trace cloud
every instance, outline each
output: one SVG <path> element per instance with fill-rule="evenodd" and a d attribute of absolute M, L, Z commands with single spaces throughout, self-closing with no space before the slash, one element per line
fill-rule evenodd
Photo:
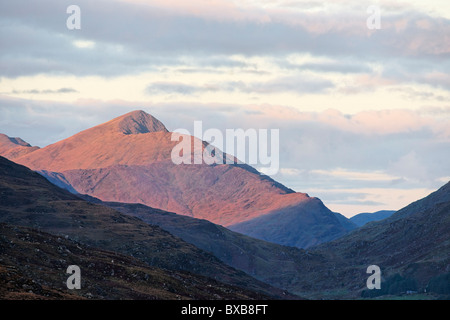
<path fill-rule="evenodd" d="M 398 179 L 398 177 L 389 175 L 383 172 L 376 171 L 364 172 L 352 171 L 340 168 L 337 168 L 332 170 L 312 170 L 311 173 L 313 174 L 326 175 L 341 178 L 348 180 L 359 181 L 390 181 Z"/>
<path fill-rule="evenodd" d="M 300 52 L 346 59 L 356 63 L 339 66 L 335 64 L 303 64 L 303 68 L 322 72 L 361 73 L 367 68 L 364 61 L 378 59 L 389 62 L 392 56 L 428 61 L 435 60 L 446 61 L 450 52 L 450 20 L 432 17 L 417 11 L 397 11 L 383 15 L 383 28 L 370 35 L 364 22 L 367 18 L 363 5 L 354 5 L 348 8 L 339 3 L 335 6 L 341 10 L 328 10 L 316 12 L 286 11 L 264 6 L 243 6 L 227 1 L 199 1 L 186 3 L 182 1 L 154 1 L 147 3 L 140 1 L 78 1 L 82 17 L 82 30 L 70 31 L 65 26 L 67 1 L 46 0 L 37 2 L 17 1 L 0 3 L 0 19 L 3 31 L 0 35 L 0 42 L 9 44 L 0 50 L 2 75 L 11 77 L 41 73 L 94 74 L 108 76 L 138 72 L 163 64 L 180 63 L 180 58 L 189 56 L 200 62 L 211 57 L 220 63 L 220 57 L 232 55 L 257 56 L 282 56 Z M 447 80 L 430 76 L 430 82 L 447 84 Z"/>
<path fill-rule="evenodd" d="M 38 90 L 39 89 L 21 90 L 14 90 L 10 93 L 15 94 L 60 94 L 73 93 L 77 93 L 78 91 L 72 88 L 61 88 L 56 90 L 52 89 Z"/>
<path fill-rule="evenodd" d="M 404 109 L 382 110 L 374 110 L 362 111 L 352 115 L 347 115 L 335 109 L 330 109 L 323 112 L 317 113 L 300 113 L 296 116 L 299 121 L 308 122 L 313 121 L 341 131 L 360 135 L 375 136 L 380 136 L 408 134 L 413 137 L 414 132 L 426 135 L 427 133 L 430 135 L 436 134 L 444 136 L 450 139 L 447 135 L 448 131 L 445 127 L 448 123 L 448 119 L 423 115 L 420 111 L 416 111 Z"/>
<path fill-rule="evenodd" d="M 91 49 L 95 47 L 95 42 L 86 40 L 77 40 L 73 42 L 73 44 L 74 46 L 80 48 Z"/>
<path fill-rule="evenodd" d="M 340 73 L 344 74 L 353 73 L 368 73 L 372 72 L 372 68 L 364 63 L 357 64 L 349 62 L 343 61 L 328 61 L 324 62 L 312 62 L 300 64 L 297 65 L 292 63 L 285 63 L 284 66 L 289 69 L 293 68 L 301 70 L 308 70 L 323 73 Z"/>
<path fill-rule="evenodd" d="M 270 81 L 264 82 L 251 83 L 240 90 L 250 92 L 263 93 L 268 94 L 268 93 L 291 92 L 298 93 L 298 94 L 323 92 L 329 89 L 334 87 L 334 85 L 331 81 L 317 78 L 315 77 L 306 77 L 303 75 L 296 76 L 292 76 L 280 77 Z"/>
<path fill-rule="evenodd" d="M 215 92 L 221 91 L 228 92 L 241 92 L 249 94 L 255 93 L 260 94 L 271 94 L 291 92 L 298 94 L 308 94 L 321 93 L 335 86 L 331 81 L 312 77 L 307 78 L 304 76 L 290 76 L 288 77 L 279 77 L 272 80 L 253 82 L 233 81 L 212 83 L 196 85 L 180 83 L 181 82 L 155 82 L 146 87 L 146 93 L 151 94 L 171 94 L 190 95 L 198 93 Z"/>
<path fill-rule="evenodd" d="M 448 97 L 445 96 L 441 94 L 437 94 L 431 91 L 419 90 L 415 89 L 412 87 L 405 86 L 403 87 L 394 87 L 390 89 L 391 90 L 389 91 L 402 93 L 404 98 L 410 100 L 414 101 L 415 100 L 436 101 L 445 102 L 443 101 L 448 101 Z"/>
<path fill-rule="evenodd" d="M 406 178 L 410 180 L 421 181 L 427 181 L 431 176 L 428 171 L 427 167 L 422 161 L 416 152 L 417 151 L 412 151 L 400 157 L 400 158 L 392 162 L 386 170 L 390 172 L 394 172 L 399 176 Z M 436 179 L 441 181 L 441 178 Z"/>
<path fill-rule="evenodd" d="M 383 77 L 379 75 L 375 74 L 359 74 L 361 75 L 356 75 L 353 79 L 352 83 L 345 85 L 340 91 L 347 94 L 354 94 L 364 92 L 372 92 L 380 88 L 393 86 L 399 84 L 399 82 L 393 79 Z"/>
<path fill-rule="evenodd" d="M 142 4 L 163 9 L 179 16 L 191 16 L 204 19 L 223 22 L 228 21 L 246 22 L 249 21 L 261 23 L 270 21 L 270 18 L 265 11 L 253 6 L 254 7 L 243 7 L 241 2 L 235 2 L 227 0 L 193 0 L 189 1 L 179 0 L 125 0 L 125 2 L 137 4 Z"/>
<path fill-rule="evenodd" d="M 171 94 L 173 93 L 185 95 L 190 95 L 195 93 L 199 91 L 203 91 L 202 87 L 180 83 L 174 82 L 155 82 L 148 86 L 146 90 L 147 94 Z M 208 90 L 204 88 L 203 89 Z"/>

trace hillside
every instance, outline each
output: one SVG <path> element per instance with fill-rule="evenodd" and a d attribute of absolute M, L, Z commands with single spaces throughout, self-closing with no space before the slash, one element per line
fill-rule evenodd
<path fill-rule="evenodd" d="M 87 202 L 72 194 L 53 185 L 40 175 L 24 167 L 0 157 L 0 222 L 18 226 L 28 227 L 60 236 L 90 246 L 119 253 L 136 258 L 152 266 L 173 270 L 186 271 L 214 279 L 221 282 L 242 287 L 272 296 L 284 296 L 282 292 L 260 282 L 244 273 L 226 265 L 212 255 L 201 250 L 192 245 L 187 243 L 156 226 L 152 226 L 137 218 L 128 216 L 106 207 Z"/>
<path fill-rule="evenodd" d="M 321 260 L 321 256 L 311 254 L 298 248 L 283 246 L 249 237 L 212 223 L 206 220 L 183 216 L 138 204 L 133 204 L 102 202 L 96 199 L 88 198 L 90 200 L 115 209 L 125 214 L 137 217 L 152 225 L 156 225 L 187 242 L 192 244 L 201 249 L 211 253 L 225 263 L 235 268 L 243 271 L 258 279 L 274 286 L 288 290 L 298 290 L 296 286 L 291 286 L 293 279 L 302 278 L 302 271 L 299 267 L 298 261 L 307 261 L 312 265 Z"/>
<path fill-rule="evenodd" d="M 277 281 L 284 289 L 309 298 L 358 298 L 363 294 L 368 275 L 366 271 L 367 267 L 374 264 L 380 266 L 383 275 L 382 286 L 404 288 L 406 284 L 415 284 L 413 289 L 420 290 L 441 287 L 450 269 L 450 218 L 449 183 L 429 196 L 413 203 L 386 219 L 368 224 L 336 240 L 309 248 L 307 251 L 284 247 L 277 250 L 276 245 L 242 236 L 241 242 L 236 234 L 208 222 L 168 213 L 169 220 L 160 218 L 168 214 L 160 212 L 155 216 L 175 231 L 185 225 L 184 238 L 190 233 L 191 241 L 202 241 L 205 247 L 209 244 L 210 251 L 236 262 L 243 268 L 255 265 L 267 281 L 273 283 Z M 0 222 L 31 227 L 40 232 L 50 232 L 65 239 L 134 257 L 150 265 L 178 271 L 183 270 L 215 278 L 225 283 L 238 285 L 246 290 L 255 291 L 272 296 L 286 297 L 284 293 L 263 284 L 241 272 L 226 266 L 213 256 L 190 245 L 154 225 L 150 225 L 137 218 L 124 215 L 112 209 L 85 201 L 51 184 L 39 175 L 0 157 Z M 146 209 L 139 205 L 130 205 L 129 212 L 144 218 Z M 265 261 L 270 259 L 279 260 L 272 264 Z M 392 294 L 399 294 L 394 290 L 389 289 Z M 236 244 L 243 246 L 231 249 Z M 442 294 L 431 291 L 427 294 Z M 245 255 L 240 260 L 239 254 Z"/>
<path fill-rule="evenodd" d="M 183 299 L 266 299 L 269 297 L 227 285 L 210 279 L 179 271 L 170 271 L 149 266 L 140 260 L 113 252 L 105 251 L 81 244 L 68 239 L 29 228 L 0 224 L 0 299 L 13 300 L 23 299 L 30 300 L 43 299 L 47 300 L 98 299 L 168 300 Z M 66 273 L 68 265 L 78 265 L 81 270 L 81 290 L 69 290 L 66 285 L 67 278 L 71 275 Z"/>
<path fill-rule="evenodd" d="M 147 207 L 139 204 L 102 203 L 125 213 L 137 217 L 151 224 L 159 226 L 209 252 L 228 264 L 245 271 L 259 279 L 308 298 L 328 299 L 359 298 L 366 289 L 367 267 L 373 264 L 380 266 L 382 273 L 382 288 L 393 284 L 400 288 L 406 284 L 413 284 L 410 291 L 419 291 L 427 289 L 431 298 L 443 293 L 436 293 L 430 283 L 437 283 L 440 287 L 450 269 L 450 201 L 442 202 L 448 195 L 448 184 L 431 195 L 399 211 L 405 213 L 406 217 L 393 216 L 378 222 L 373 222 L 344 236 L 339 239 L 303 250 L 282 246 L 241 235 L 207 221 L 178 215 Z M 428 202 L 427 210 L 415 212 L 414 208 L 421 207 Z M 402 293 L 391 289 L 392 295 Z M 436 200 L 436 205 L 432 206 L 430 199 Z"/>
<path fill-rule="evenodd" d="M 287 207 L 265 215 L 237 224 L 229 226 L 229 229 L 256 238 L 276 243 L 287 246 L 294 246 L 300 248 L 306 248 L 338 238 L 343 235 L 356 228 L 355 224 L 339 214 L 331 211 L 317 198 L 314 198 L 309 201 Z"/>
<path fill-rule="evenodd" d="M 337 282 L 343 282 L 345 291 L 352 288 L 361 290 L 365 289 L 366 269 L 369 265 L 378 265 L 382 271 L 384 284 L 391 277 L 400 275 L 415 284 L 415 290 L 422 290 L 426 288 L 431 280 L 444 276 L 450 272 L 450 183 L 448 183 L 434 193 L 407 206 L 386 219 L 368 224 L 336 240 L 313 248 L 313 252 L 323 255 L 331 262 L 328 269 L 317 269 L 329 275 L 329 283 L 325 281 L 315 288 L 322 290 L 334 287 Z M 305 278 L 313 275 L 305 274 Z"/>

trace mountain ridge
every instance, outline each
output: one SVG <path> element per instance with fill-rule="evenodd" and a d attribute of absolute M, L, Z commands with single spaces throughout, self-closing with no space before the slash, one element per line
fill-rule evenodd
<path fill-rule="evenodd" d="M 361 213 L 351 217 L 350 220 L 351 221 L 360 227 L 364 225 L 369 222 L 382 220 L 389 217 L 397 211 L 387 210 L 382 210 L 377 212 L 369 213 L 367 212 Z"/>
<path fill-rule="evenodd" d="M 20 138 L 16 137 L 10 137 L 4 134 L 0 134 L 0 155 L 4 155 L 5 157 L 12 158 L 17 158 L 37 150 L 41 148 L 34 146 L 34 147 Z"/>

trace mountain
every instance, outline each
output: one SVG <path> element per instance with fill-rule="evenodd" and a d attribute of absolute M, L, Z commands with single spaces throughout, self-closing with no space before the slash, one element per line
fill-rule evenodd
<path fill-rule="evenodd" d="M 287 294 L 255 279 L 242 272 L 226 265 L 214 256 L 187 243 L 156 226 L 152 226 L 137 218 L 128 216 L 106 207 L 87 202 L 76 196 L 52 184 L 40 175 L 23 166 L 14 163 L 0 156 L 0 223 L 16 226 L 26 227 L 45 232 L 89 246 L 126 255 L 140 260 L 150 266 L 167 269 L 192 273 L 231 285 L 240 287 L 248 291 L 254 291 L 267 296 L 288 298 Z"/>
<path fill-rule="evenodd" d="M 143 165 L 162 160 L 170 159 L 171 146 L 176 144 L 170 141 L 170 135 L 164 125 L 150 115 L 143 112 L 137 111 L 83 131 L 69 138 L 22 156 L 10 158 L 10 160 L 25 165 L 33 170 L 48 170 L 56 172 L 77 169 L 90 169 L 106 167 L 119 164 L 128 165 Z"/>
<path fill-rule="evenodd" d="M 398 211 L 392 216 L 392 220 L 396 220 L 404 218 L 416 213 L 432 209 L 436 207 L 436 205 L 443 204 L 450 202 L 450 183 L 447 183 L 438 190 L 432 193 L 428 196 L 422 199 L 416 201 Z"/>
<path fill-rule="evenodd" d="M 243 271 L 259 280 L 289 291 L 299 289 L 291 284 L 294 279 L 303 277 L 302 272 L 298 265 L 298 261 L 308 261 L 312 265 L 322 260 L 320 256 L 312 255 L 304 250 L 293 247 L 284 246 L 252 238 L 230 230 L 222 226 L 214 224 L 206 220 L 184 216 L 156 209 L 140 204 L 131 204 L 112 202 L 104 202 L 88 196 L 83 196 L 87 200 L 110 207 L 125 214 L 136 217 L 149 224 L 156 225 L 189 243 L 207 252 L 211 253 L 225 263 L 235 268 Z"/>
<path fill-rule="evenodd" d="M 288 230 L 293 239 L 282 238 L 283 243 L 306 245 L 318 243 L 339 237 L 348 232 L 350 224 L 324 209 L 308 212 L 306 210 L 317 207 L 318 199 L 311 197 L 304 193 L 295 192 L 270 178 L 261 174 L 253 168 L 234 159 L 234 164 L 174 164 L 171 159 L 172 149 L 179 143 L 172 140 L 172 135 L 159 120 L 142 111 L 134 111 L 43 148 L 10 159 L 39 172 L 54 183 L 71 191 L 89 195 L 110 202 L 140 203 L 151 207 L 206 220 L 225 226 L 234 226 L 267 215 L 288 212 L 290 218 L 280 219 L 279 228 Z M 279 236 L 262 232 L 253 234 L 269 241 L 279 241 Z M 208 144 L 193 137 L 188 137 L 193 144 L 201 143 L 203 150 Z M 298 239 L 298 234 L 307 232 L 302 239 Z M 193 152 L 190 158 L 195 158 L 198 154 Z M 247 232 L 247 228 L 241 227 L 241 232 Z M 225 153 L 224 157 L 228 159 L 233 158 Z M 323 220 L 326 224 L 317 224 Z M 269 227 L 261 225 L 261 229 Z"/>
<path fill-rule="evenodd" d="M 138 259 L 116 253 L 95 248 L 61 237 L 30 228 L 9 225 L 0 223 L 0 244 L 1 248 L 0 257 L 0 299 L 6 300 L 63 299 L 115 299 L 147 299 L 169 300 L 182 299 L 267 299 L 268 297 L 254 292 L 227 285 L 211 279 L 194 275 L 190 273 L 151 267 Z M 68 263 L 79 266 L 81 270 L 81 290 L 67 290 L 66 281 L 70 275 L 66 273 Z"/>
<path fill-rule="evenodd" d="M 271 213 L 237 224 L 227 227 L 231 230 L 238 232 L 260 239 L 288 246 L 293 246 L 301 248 L 306 248 L 335 239 L 351 230 L 357 228 L 354 224 L 344 217 L 337 213 L 330 211 L 318 198 L 313 198 L 309 201 L 306 201 L 296 205 L 283 208 Z"/>
<path fill-rule="evenodd" d="M 354 223 L 359 227 L 364 225 L 369 222 L 382 220 L 391 216 L 395 211 L 386 210 L 382 210 L 372 213 L 361 213 L 354 216 L 350 218 L 350 221 Z"/>
<path fill-rule="evenodd" d="M 260 279 L 301 296 L 316 299 L 352 299 L 383 294 L 399 295 L 408 291 L 419 291 L 428 290 L 426 294 L 421 293 L 420 298 L 431 298 L 444 297 L 449 294 L 447 280 L 450 274 L 450 182 L 437 191 L 425 198 L 415 202 L 382 221 L 375 221 L 353 231 L 338 239 L 302 250 L 297 248 L 280 246 L 238 234 L 210 222 L 165 212 L 138 204 L 108 203 L 104 204 L 154 225 L 158 225 L 165 229 L 215 255 L 225 262 L 247 272 Z M 382 291 L 367 291 L 366 282 L 370 275 L 366 272 L 369 265 L 378 265 L 382 272 Z"/>
<path fill-rule="evenodd" d="M 262 270 L 262 266 L 271 267 L 272 278 L 278 278 L 284 289 L 308 298 L 333 299 L 346 299 L 364 296 L 369 297 L 373 294 L 399 294 L 405 290 L 416 291 L 427 289 L 426 298 L 446 295 L 450 270 L 450 182 L 427 197 L 411 204 L 384 220 L 370 223 L 338 239 L 303 250 L 294 248 L 278 247 L 278 255 L 272 254 L 277 245 L 256 241 L 252 244 L 251 238 L 246 237 L 240 242 L 235 238 L 230 241 L 228 237 L 235 237 L 235 233 L 221 233 L 222 227 L 214 225 L 209 222 L 170 214 L 167 224 L 175 230 L 185 224 L 184 234 L 191 233 L 191 238 L 208 242 L 228 243 L 230 247 L 223 250 L 223 254 L 231 254 L 229 259 L 239 261 L 239 253 L 248 254 L 248 258 L 241 259 L 243 265 L 247 261 L 259 266 L 254 270 Z M 200 274 L 249 290 L 273 295 L 274 289 L 222 264 L 218 259 L 186 243 L 155 226 L 144 222 L 136 217 L 144 215 L 145 209 L 135 209 L 135 217 L 129 217 L 109 208 L 87 202 L 51 184 L 41 176 L 0 157 L 0 221 L 10 225 L 32 227 L 35 233 L 50 232 L 58 237 L 87 246 L 115 252 L 134 258 L 154 267 Z M 382 289 L 377 293 L 366 289 L 367 267 L 374 264 L 380 266 L 382 273 Z M 13 269 L 0 264 L 0 282 L 6 273 L 13 281 L 20 280 L 26 283 L 6 283 L 17 288 L 16 284 L 32 286 L 32 279 L 15 273 Z M 20 262 L 23 268 L 35 260 L 24 251 L 24 258 L 27 262 Z M 280 260 L 279 267 L 266 261 L 271 259 Z M 3 253 L 10 240 L 6 240 L 0 247 Z M 210 251 L 221 250 L 211 244 Z M 173 217 L 187 219 L 179 223 Z M 10 231 L 1 231 L 2 239 Z M 221 239 L 213 242 L 214 236 Z M 238 246 L 233 253 L 232 246 Z M 278 292 L 278 296 L 282 297 L 283 293 Z M 31 237 L 30 242 L 36 244 Z"/>
<path fill-rule="evenodd" d="M 336 240 L 314 247 L 311 251 L 323 257 L 328 262 L 328 266 L 318 265 L 314 271 L 304 273 L 305 279 L 312 278 L 316 279 L 315 283 L 301 281 L 296 285 L 300 287 L 310 285 L 310 293 L 314 291 L 321 292 L 332 290 L 341 297 L 349 294 L 362 293 L 368 296 L 380 294 L 397 294 L 407 291 L 420 291 L 425 289 L 429 292 L 433 292 L 433 283 L 440 282 L 447 291 L 442 290 L 440 293 L 450 294 L 450 288 L 441 283 L 450 276 L 450 182 L 437 191 L 424 198 L 409 205 L 383 220 L 367 224 Z M 366 290 L 365 283 L 368 277 L 366 270 L 369 265 L 378 265 L 382 272 L 382 288 L 379 292 Z M 341 292 L 336 291 L 340 286 Z"/>
<path fill-rule="evenodd" d="M 429 292 L 420 298 L 434 298 L 445 295 L 446 281 L 450 275 L 450 183 L 427 197 L 415 202 L 382 221 L 375 221 L 353 231 L 336 240 L 310 247 L 306 250 L 282 246 L 241 235 L 207 221 L 186 217 L 137 204 L 109 203 L 104 204 L 154 225 L 158 225 L 183 239 L 213 254 L 226 263 L 242 270 L 261 280 L 299 295 L 315 299 L 352 299 L 367 295 L 366 281 L 369 276 L 366 272 L 368 265 L 378 265 L 382 271 L 382 291 L 370 293 L 398 295 L 408 290 L 420 292 L 425 289 Z"/>
<path fill-rule="evenodd" d="M 39 147 L 33 147 L 29 144 L 21 139 L 16 137 L 16 138 L 9 137 L 4 134 L 0 134 L 0 154 L 7 158 L 17 158 L 39 149 Z"/>

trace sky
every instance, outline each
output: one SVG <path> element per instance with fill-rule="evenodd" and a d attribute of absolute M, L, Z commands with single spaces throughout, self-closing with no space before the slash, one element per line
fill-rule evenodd
<path fill-rule="evenodd" d="M 361 213 L 387 209 L 396 210 L 432 192 L 450 180 L 450 27 L 450 3 L 446 0 L 413 1 L 339 0 L 334 1 L 298 0 L 192 0 L 114 0 L 102 1 L 72 0 L 10 1 L 0 0 L 0 132 L 42 147 L 130 111 L 141 109 L 161 120 L 170 131 L 180 128 L 192 130 L 194 121 L 203 121 L 203 128 L 234 129 L 280 129 L 280 170 L 273 178 L 294 190 L 318 197 L 331 209 L 348 217 Z M 80 29 L 69 29 L 66 22 L 72 16 L 66 10 L 71 4 L 80 7 Z M 373 6 L 379 10 L 379 28 L 369 28 L 368 21 L 375 21 Z"/>

